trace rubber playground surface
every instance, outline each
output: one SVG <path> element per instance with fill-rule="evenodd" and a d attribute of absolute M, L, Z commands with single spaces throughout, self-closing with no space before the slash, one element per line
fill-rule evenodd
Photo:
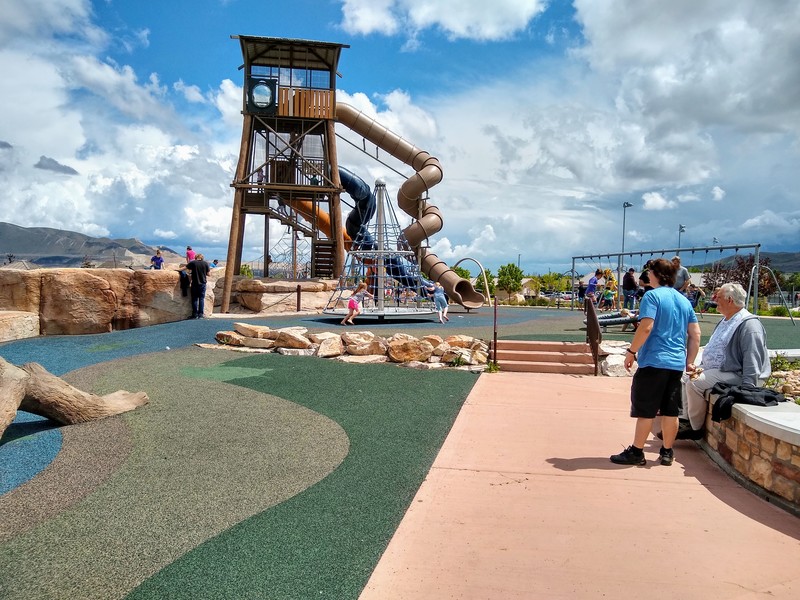
<path fill-rule="evenodd" d="M 147 391 L 151 403 L 133 412 L 93 423 L 64 427 L 24 414 L 9 428 L 0 445 L 0 598 L 359 598 L 473 598 L 594 597 L 587 588 L 570 595 L 567 572 L 549 571 L 552 594 L 538 595 L 527 576 L 525 590 L 493 583 L 481 565 L 525 570 L 520 555 L 545 567 L 547 560 L 521 552 L 506 561 L 492 536 L 464 540 L 454 533 L 477 516 L 458 512 L 458 498 L 442 505 L 427 485 L 489 499 L 512 488 L 506 482 L 536 479 L 536 466 L 508 465 L 485 488 L 443 484 L 439 478 L 481 473 L 479 465 L 455 465 L 458 441 L 468 439 L 473 453 L 466 462 L 498 454 L 498 442 L 526 416 L 492 408 L 505 419 L 495 440 L 465 437 L 470 417 L 487 399 L 530 413 L 529 401 L 545 402 L 530 425 L 546 431 L 526 437 L 571 445 L 570 435 L 556 436 L 554 428 L 560 419 L 550 403 L 591 396 L 583 386 L 610 387 L 608 397 L 617 414 L 600 402 L 601 419 L 620 422 L 612 440 L 600 440 L 604 460 L 629 439 L 624 380 L 554 376 L 541 380 L 527 374 L 476 375 L 465 371 L 417 371 L 390 365 L 353 365 L 304 357 L 247 354 L 194 348 L 237 319 L 213 318 L 100 335 L 38 338 L 0 345 L 0 356 L 16 365 L 34 360 L 79 388 L 102 394 L 120 389 Z M 709 485 L 732 490 L 719 524 L 709 527 L 715 540 L 742 519 L 749 524 L 753 547 L 779 552 L 797 562 L 800 529 L 788 515 L 746 493 L 717 473 L 703 454 L 686 448 L 684 456 L 712 473 L 690 490 L 699 508 L 710 510 L 700 499 Z M 583 340 L 585 336 L 580 311 L 508 309 L 498 311 L 498 338 Z M 453 312 L 446 327 L 432 321 L 362 322 L 356 327 L 388 335 L 399 330 L 415 335 L 463 333 L 490 340 L 494 331 L 490 308 L 474 313 Z M 336 321 L 317 314 L 250 320 L 273 327 L 301 325 L 315 331 L 338 331 Z M 800 336 L 787 320 L 765 320 L 771 348 L 800 348 Z M 460 540 L 457 548 L 419 542 L 412 530 L 435 532 L 431 522 L 413 523 L 426 510 L 443 511 L 436 521 L 443 539 Z M 527 526 L 540 521 L 520 499 L 500 495 L 495 520 L 510 506 L 524 509 Z M 571 485 L 592 485 L 591 474 L 565 459 L 556 464 L 562 474 L 579 470 Z M 768 579 L 753 587 L 783 598 L 794 584 Z M 659 484 L 677 492 L 674 469 Z M 706 340 L 716 320 L 707 316 L 701 325 Z M 531 539 L 553 535 L 551 528 L 533 529 Z M 510 516 L 489 530 L 502 531 L 517 518 Z M 557 548 L 557 556 L 582 555 L 567 546 Z M 447 575 L 460 577 L 461 586 L 446 588 Z M 578 434 L 597 430 L 594 422 L 579 425 Z M 516 448 L 536 464 L 534 448 Z M 427 564 L 408 562 L 408 547 Z M 631 334 L 608 332 L 606 338 L 630 339 Z M 766 505 L 767 517 L 754 515 L 759 503 Z M 447 523 L 447 514 L 457 515 L 462 525 Z M 597 544 L 588 530 L 582 545 Z M 576 514 L 591 513 L 592 507 L 579 506 Z M 580 447 L 585 450 L 589 436 L 581 436 Z M 504 540 L 506 557 L 514 541 Z M 405 567 L 383 562 L 394 557 Z M 602 461 L 601 479 L 610 477 Z M 692 503 L 684 494 L 674 502 Z M 593 591 L 618 589 L 610 584 Z"/>

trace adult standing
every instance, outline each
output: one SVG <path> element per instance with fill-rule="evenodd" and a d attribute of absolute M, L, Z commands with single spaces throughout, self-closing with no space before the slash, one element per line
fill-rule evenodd
<path fill-rule="evenodd" d="M 192 261 L 196 259 L 196 254 L 193 250 L 191 246 L 187 246 L 186 251 L 186 256 L 187 264 Z"/>
<path fill-rule="evenodd" d="M 619 454 L 609 457 L 613 463 L 627 465 L 645 465 L 646 461 L 643 450 L 656 416 L 660 413 L 663 436 L 663 445 L 659 453 L 661 465 L 671 465 L 674 459 L 673 444 L 678 430 L 678 417 L 681 411 L 681 378 L 685 369 L 694 362 L 699 348 L 701 331 L 695 313 L 688 300 L 673 288 L 676 266 L 666 259 L 658 259 L 652 262 L 649 276 L 652 289 L 643 296 L 639 310 L 639 325 L 625 357 L 624 365 L 629 371 L 636 359 L 639 367 L 633 377 L 631 389 L 631 415 L 636 421 L 633 444 Z"/>
<path fill-rule="evenodd" d="M 634 268 L 630 268 L 623 277 L 622 285 L 623 295 L 623 308 L 633 310 L 635 301 L 636 292 L 638 288 L 637 280 L 634 276 L 635 270 Z"/>
<path fill-rule="evenodd" d="M 447 316 L 448 308 L 448 303 L 444 289 L 440 282 L 436 281 L 433 285 L 427 288 L 427 290 L 433 297 L 435 308 L 437 312 L 440 324 L 450 320 Z"/>
<path fill-rule="evenodd" d="M 205 318 L 204 311 L 204 304 L 208 274 L 210 270 L 209 264 L 204 259 L 203 254 L 197 254 L 193 260 L 186 265 L 185 270 L 189 272 L 191 280 L 190 286 L 192 306 L 192 316 L 189 318 L 196 319 Z"/>
<path fill-rule="evenodd" d="M 157 249 L 155 255 L 151 259 L 151 268 L 155 270 L 162 270 L 164 262 L 161 251 L 160 249 Z"/>
<path fill-rule="evenodd" d="M 717 309 L 724 317 L 715 328 L 703 351 L 701 363 L 696 366 L 690 361 L 686 368 L 690 378 L 686 385 L 686 410 L 690 428 L 682 427 L 679 431 L 679 439 L 700 439 L 703 435 L 707 406 L 704 393 L 719 382 L 744 386 L 761 387 L 772 372 L 766 342 L 766 333 L 760 320 L 745 308 L 746 292 L 739 283 L 725 283 L 715 293 Z"/>
<path fill-rule="evenodd" d="M 600 279 L 603 275 L 603 271 L 600 269 L 596 269 L 594 276 L 589 279 L 588 284 L 585 295 L 585 297 L 591 301 L 591 302 L 596 304 L 596 297 L 599 277 Z"/>
<path fill-rule="evenodd" d="M 690 275 L 687 269 L 682 266 L 680 257 L 676 255 L 672 258 L 672 262 L 676 269 L 675 282 L 672 286 L 683 295 L 687 295 L 691 279 Z"/>

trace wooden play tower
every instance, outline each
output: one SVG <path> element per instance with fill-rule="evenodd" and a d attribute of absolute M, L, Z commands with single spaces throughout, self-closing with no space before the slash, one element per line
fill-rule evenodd
<path fill-rule="evenodd" d="M 335 94 L 338 61 L 342 49 L 349 45 L 302 40 L 245 36 L 231 36 L 240 42 L 244 62 L 243 125 L 239 159 L 234 180 L 231 185 L 235 190 L 221 311 L 228 312 L 234 275 L 241 267 L 245 222 L 248 215 L 264 215 L 264 248 L 265 266 L 269 259 L 269 220 L 278 220 L 292 232 L 292 237 L 303 235 L 311 240 L 311 277 L 334 278 L 341 274 L 345 259 L 344 234 L 341 215 L 340 195 L 342 191 L 337 161 L 334 126 L 336 113 Z"/>

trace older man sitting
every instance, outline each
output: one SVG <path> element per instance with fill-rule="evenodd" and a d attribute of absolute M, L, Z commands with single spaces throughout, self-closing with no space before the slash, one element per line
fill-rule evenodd
<path fill-rule="evenodd" d="M 758 318 L 745 309 L 746 293 L 742 286 L 736 283 L 725 283 L 716 293 L 717 309 L 724 317 L 717 325 L 703 351 L 700 365 L 688 364 L 686 370 L 690 377 L 685 386 L 685 398 L 688 421 L 679 428 L 678 439 L 700 439 L 703 435 L 707 410 L 706 392 L 719 382 L 738 385 L 762 386 L 772 371 L 766 345 L 766 335 L 762 324 Z"/>

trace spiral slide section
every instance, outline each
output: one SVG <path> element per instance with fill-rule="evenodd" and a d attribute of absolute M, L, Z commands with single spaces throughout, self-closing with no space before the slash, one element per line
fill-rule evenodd
<path fill-rule="evenodd" d="M 416 173 L 402 184 L 397 195 L 399 208 L 416 220 L 402 232 L 415 250 L 428 238 L 442 229 L 443 222 L 439 209 L 421 198 L 422 194 L 440 182 L 443 176 L 442 168 L 436 158 L 390 131 L 362 112 L 347 104 L 336 103 L 336 119 L 343 124 L 375 145 L 413 168 Z M 484 296 L 474 288 L 470 282 L 460 277 L 433 253 L 422 248 L 420 265 L 422 272 L 433 281 L 440 281 L 451 300 L 469 308 L 480 308 L 484 302 Z"/>

